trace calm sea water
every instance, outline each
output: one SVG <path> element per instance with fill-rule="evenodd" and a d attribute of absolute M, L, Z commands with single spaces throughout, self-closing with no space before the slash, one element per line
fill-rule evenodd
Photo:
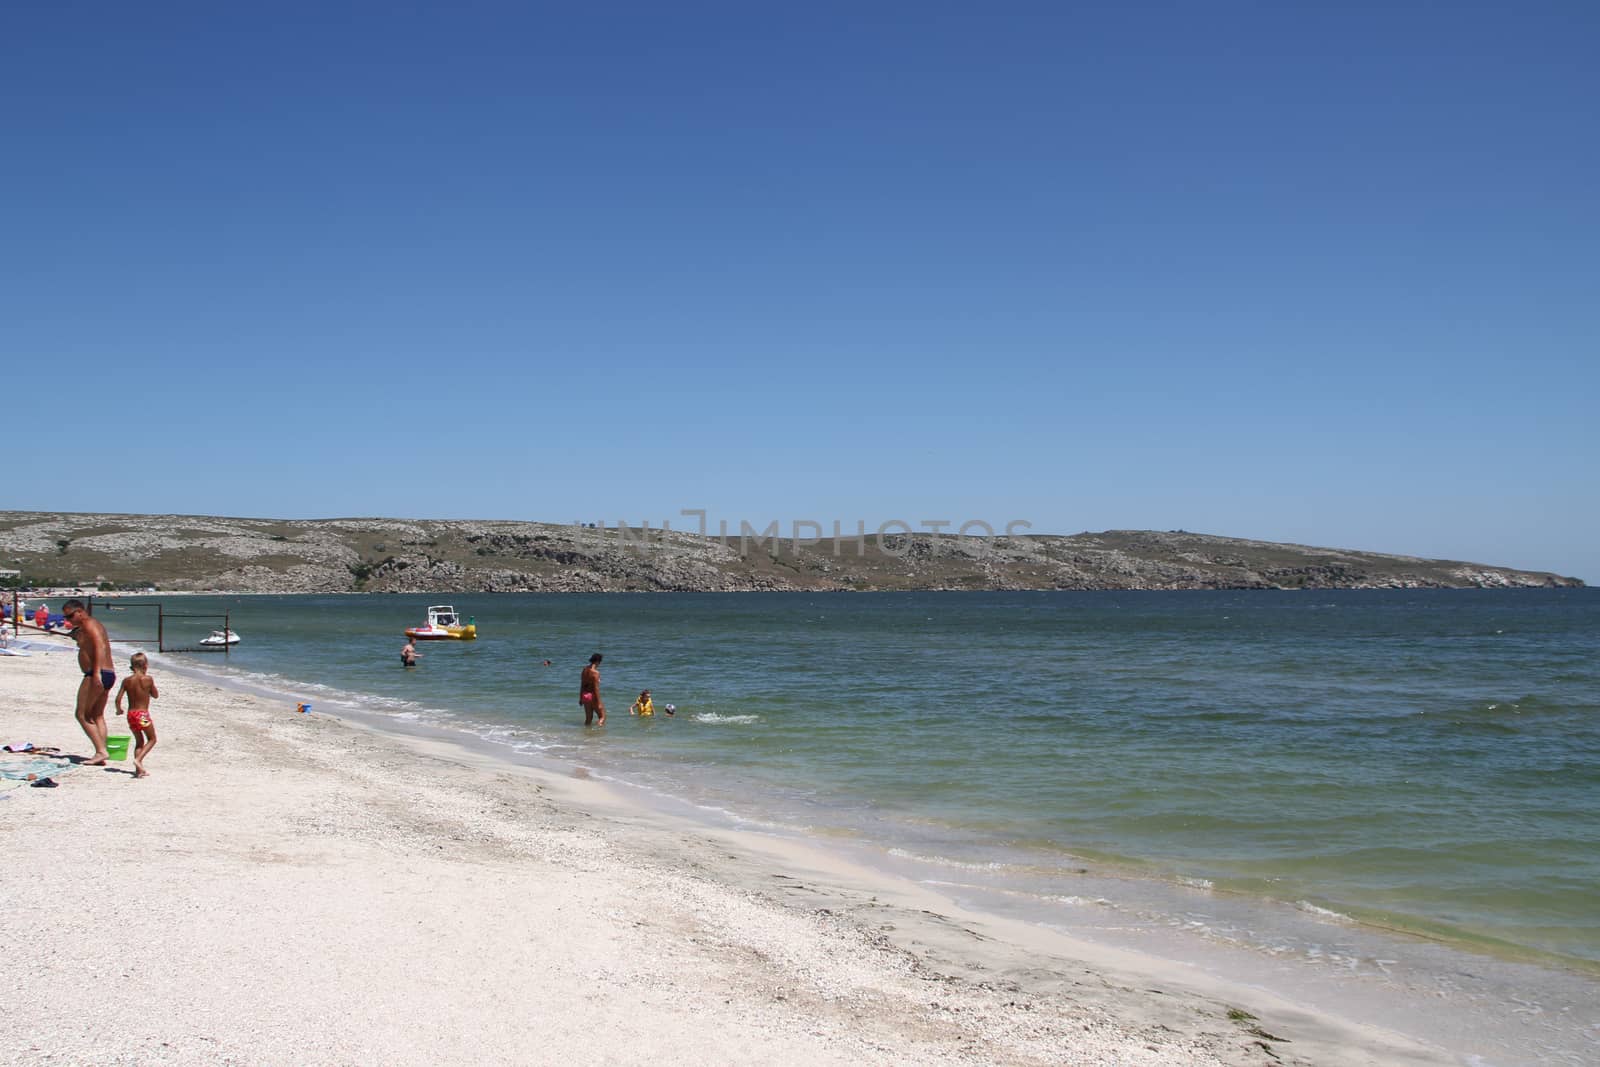
<path fill-rule="evenodd" d="M 580 764 L 592 772 L 745 824 L 802 830 L 864 853 L 935 885 L 1078 929 L 1199 928 L 1199 935 L 1267 954 L 1389 974 L 1403 964 L 1449 970 L 1428 955 L 1443 949 L 1580 976 L 1600 970 L 1600 590 L 1489 592 L 517 595 L 171 598 L 168 611 L 229 611 L 244 640 L 231 655 L 171 658 L 320 704 L 319 710 L 364 715 L 401 729 L 446 726 L 511 752 Z M 399 667 L 402 627 L 422 621 L 426 603 L 449 600 L 478 621 L 479 641 L 425 644 L 419 669 Z M 575 690 L 590 652 L 601 651 L 609 726 L 585 731 Z M 116 637 L 154 635 L 150 611 L 97 609 Z M 633 720 L 626 709 L 642 687 L 679 709 L 676 719 Z M 168 631 L 204 630 L 210 620 L 168 620 Z M 1397 931 L 1399 948 L 1365 940 Z M 1576 1041 L 1597 1037 L 1583 1021 Z"/>

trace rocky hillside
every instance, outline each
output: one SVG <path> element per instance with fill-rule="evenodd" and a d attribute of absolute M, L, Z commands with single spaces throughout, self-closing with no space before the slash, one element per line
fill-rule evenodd
<path fill-rule="evenodd" d="M 1245 540 L 1182 532 L 1131 531 L 991 538 L 894 534 L 809 543 L 732 535 L 724 540 L 684 533 L 522 522 L 369 519 L 271 520 L 186 516 L 0 512 L 0 567 L 20 570 L 26 584 L 246 592 L 631 591 L 1087 589 L 1280 589 L 1582 586 L 1578 579 L 1478 564 Z"/>

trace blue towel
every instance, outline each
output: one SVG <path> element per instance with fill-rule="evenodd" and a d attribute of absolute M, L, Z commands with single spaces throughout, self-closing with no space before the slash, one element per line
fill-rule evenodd
<path fill-rule="evenodd" d="M 15 781 L 24 781 L 30 773 L 41 779 L 75 769 L 74 765 L 61 758 L 41 758 L 24 755 L 19 756 L 8 755 L 0 759 L 0 779 L 7 779 Z"/>

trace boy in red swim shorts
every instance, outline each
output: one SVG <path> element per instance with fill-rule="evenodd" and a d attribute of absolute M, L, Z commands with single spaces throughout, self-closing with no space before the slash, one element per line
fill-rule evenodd
<path fill-rule="evenodd" d="M 149 709 L 150 700 L 160 697 L 154 679 L 148 672 L 148 661 L 145 653 L 135 653 L 130 660 L 131 673 L 123 682 L 116 696 L 117 715 L 126 714 L 129 726 L 133 733 L 136 746 L 134 757 L 137 778 L 147 777 L 148 773 L 143 766 L 143 759 L 155 745 L 157 740 Z M 128 705 L 125 713 L 123 704 L 126 698 Z"/>

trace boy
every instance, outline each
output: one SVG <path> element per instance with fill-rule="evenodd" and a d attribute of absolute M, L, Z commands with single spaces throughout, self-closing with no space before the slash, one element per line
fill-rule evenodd
<path fill-rule="evenodd" d="M 137 778 L 147 777 L 148 773 L 143 766 L 142 760 L 155 746 L 157 740 L 149 709 L 150 700 L 160 697 L 154 679 L 147 673 L 148 663 L 146 655 L 141 652 L 133 655 L 130 660 L 131 673 L 123 682 L 116 696 L 116 709 L 119 716 L 125 713 L 136 743 L 134 758 Z M 129 705 L 125 712 L 123 705 L 125 697 Z"/>

